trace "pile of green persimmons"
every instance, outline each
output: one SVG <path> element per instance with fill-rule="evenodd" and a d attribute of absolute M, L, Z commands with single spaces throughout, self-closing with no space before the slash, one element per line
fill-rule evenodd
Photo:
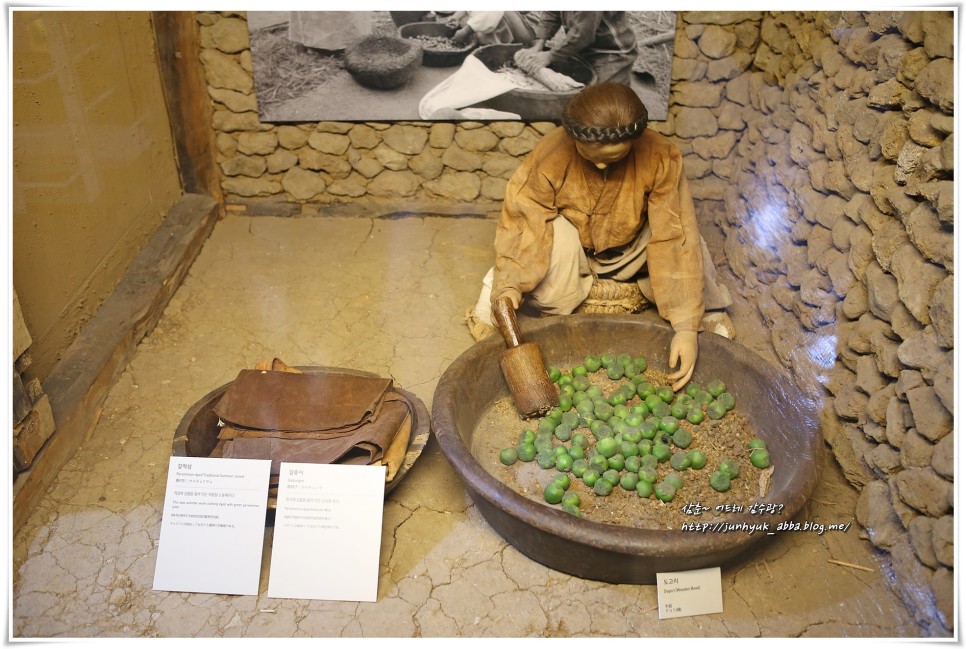
<path fill-rule="evenodd" d="M 558 405 L 537 421 L 536 427 L 522 430 L 516 447 L 503 448 L 499 461 L 508 466 L 518 461 L 536 462 L 541 468 L 557 472 L 544 489 L 544 500 L 580 517 L 580 495 L 570 488 L 572 479 L 582 480 L 597 496 L 608 496 L 617 486 L 642 498 L 654 497 L 665 503 L 670 502 L 683 485 L 683 473 L 705 469 L 707 454 L 692 446 L 692 432 L 681 424 L 699 425 L 707 418 L 719 420 L 735 407 L 736 401 L 722 380 L 714 379 L 704 385 L 691 381 L 678 395 L 668 386 L 656 387 L 644 377 L 647 360 L 627 354 L 589 355 L 568 373 L 550 366 L 547 373 L 559 388 Z M 726 458 L 710 473 L 709 483 L 718 492 L 728 491 L 739 472 L 739 463 Z M 759 470 L 771 466 L 770 455 L 763 440 L 754 437 L 747 445 L 750 463 Z M 596 372 L 604 372 L 614 389 L 608 394 L 589 377 Z M 675 470 L 660 478 L 660 470 L 665 463 Z"/>

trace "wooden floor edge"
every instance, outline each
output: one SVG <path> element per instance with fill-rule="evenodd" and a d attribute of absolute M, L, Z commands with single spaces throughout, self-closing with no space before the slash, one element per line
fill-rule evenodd
<path fill-rule="evenodd" d="M 222 212 L 219 204 L 209 197 L 198 194 L 185 194 L 172 208 L 126 272 L 118 286 L 71 345 L 44 384 L 54 414 L 55 432 L 34 459 L 29 469 L 17 476 L 13 486 L 13 532 L 21 529 L 59 472 L 84 441 L 96 422 L 103 404 L 119 376 L 130 361 L 140 340 L 154 328 L 173 294 L 202 248 Z"/>

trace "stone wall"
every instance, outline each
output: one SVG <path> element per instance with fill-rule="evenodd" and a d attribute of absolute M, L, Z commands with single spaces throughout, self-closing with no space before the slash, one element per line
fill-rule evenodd
<path fill-rule="evenodd" d="M 846 475 L 860 492 L 856 516 L 875 546 L 889 553 L 898 589 L 924 626 L 937 635 L 948 633 L 953 625 L 953 23 L 951 12 L 782 13 L 762 15 L 753 61 L 747 72 L 725 83 L 717 113 L 738 115 L 745 124 L 738 134 L 723 126 L 707 142 L 719 137 L 734 148 L 694 178 L 694 186 L 711 185 L 726 198 L 714 217 L 725 233 L 727 261 L 770 328 L 775 351 L 800 382 L 823 397 L 822 432 Z M 696 26 L 697 16 L 685 14 L 686 30 L 699 46 L 712 30 L 717 41 L 723 29 L 739 41 L 746 24 Z"/>
<path fill-rule="evenodd" d="M 229 210 L 246 210 L 298 208 L 301 213 L 314 214 L 319 205 L 360 201 L 383 201 L 397 209 L 436 202 L 476 203 L 488 211 L 500 206 L 508 177 L 543 135 L 555 125 L 549 123 L 495 122 L 425 123 L 356 123 L 260 124 L 258 116 L 245 15 L 230 13 L 199 13 L 202 48 L 201 56 L 212 95 L 218 159 L 224 178 L 222 185 Z"/>
<path fill-rule="evenodd" d="M 872 544 L 890 556 L 898 591 L 931 635 L 948 635 L 953 623 L 953 204 L 953 25 L 952 12 L 684 12 L 679 13 L 668 120 L 650 125 L 680 145 L 700 217 L 721 227 L 729 266 L 738 279 L 738 290 L 755 303 L 770 329 L 775 352 L 802 386 L 823 402 L 822 431 L 834 455 L 861 494 L 856 515 Z M 244 14 L 199 13 L 205 67 L 215 111 L 214 124 L 228 210 L 251 212 L 266 208 L 293 214 L 317 214 L 320 205 L 382 201 L 394 205 L 458 202 L 497 211 L 509 175 L 552 123 L 363 123 L 259 124 Z"/>

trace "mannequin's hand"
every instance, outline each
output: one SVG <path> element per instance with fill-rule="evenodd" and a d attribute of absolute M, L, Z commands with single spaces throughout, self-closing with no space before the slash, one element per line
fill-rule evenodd
<path fill-rule="evenodd" d="M 525 58 L 523 62 L 522 69 L 529 74 L 533 75 L 549 65 L 551 61 L 551 52 L 547 51 L 541 51 L 535 53 L 531 56 Z"/>
<path fill-rule="evenodd" d="M 680 361 L 680 368 L 668 376 L 674 382 L 672 386 L 673 390 L 677 391 L 689 381 L 692 375 L 697 358 L 698 350 L 697 331 L 678 331 L 673 337 L 670 345 L 669 362 L 669 367 L 673 369 Z"/>
<path fill-rule="evenodd" d="M 468 26 L 463 26 L 457 30 L 451 38 L 454 43 L 460 46 L 465 46 L 470 42 L 474 34 L 473 30 Z"/>

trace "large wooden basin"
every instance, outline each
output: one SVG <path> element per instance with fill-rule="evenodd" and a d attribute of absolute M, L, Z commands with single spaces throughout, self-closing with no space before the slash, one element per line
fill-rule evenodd
<path fill-rule="evenodd" d="M 547 566 L 579 577 L 614 583 L 655 584 L 657 573 L 721 566 L 748 556 L 756 544 L 770 537 L 762 532 L 700 532 L 640 529 L 595 522 L 524 497 L 488 473 L 471 451 L 482 414 L 509 394 L 498 363 L 505 343 L 497 334 L 475 344 L 454 361 L 443 374 L 434 395 L 431 425 L 443 452 L 459 476 L 472 499 L 491 527 L 522 553 Z M 700 333 L 700 355 L 693 379 L 702 382 L 721 377 L 736 395 L 744 395 L 740 402 L 757 434 L 767 442 L 775 469 L 767 495 L 760 501 L 784 505 L 772 514 L 731 514 L 727 523 L 768 524 L 770 530 L 796 516 L 818 483 L 824 460 L 824 445 L 819 431 L 818 408 L 786 375 L 740 345 L 716 335 Z M 585 356 L 615 349 L 644 356 L 652 367 L 667 370 L 667 350 L 673 333 L 669 327 L 651 322 L 637 315 L 576 314 L 562 317 L 520 320 L 524 340 L 539 343 L 548 364 L 569 367 L 579 364 Z"/>
<path fill-rule="evenodd" d="M 579 93 L 579 89 L 567 91 L 533 90 L 517 88 L 475 105 L 475 106 L 519 114 L 522 120 L 549 120 L 558 119 L 569 100 Z M 489 69 L 495 72 L 508 65 L 514 67 L 513 59 L 514 53 L 524 47 L 520 44 L 494 44 L 481 46 L 470 54 L 477 58 Z M 583 61 L 571 57 L 559 62 L 553 63 L 550 67 L 555 71 L 564 74 L 586 86 L 596 82 L 597 76 L 593 68 Z"/>

